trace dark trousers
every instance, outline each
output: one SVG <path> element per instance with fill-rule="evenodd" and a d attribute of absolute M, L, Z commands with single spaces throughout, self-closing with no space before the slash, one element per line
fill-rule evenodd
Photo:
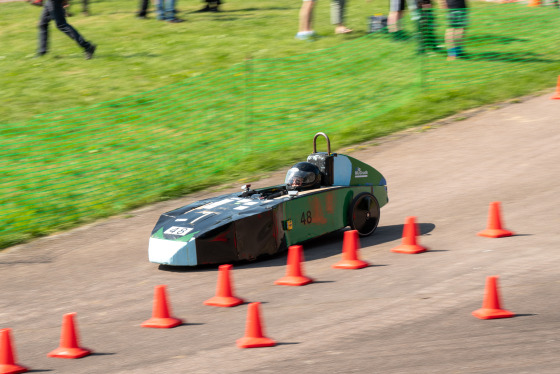
<path fill-rule="evenodd" d="M 63 7 L 63 0 L 47 0 L 43 7 L 43 10 L 38 24 L 39 34 L 38 53 L 43 54 L 47 52 L 48 48 L 48 27 L 51 20 L 54 20 L 58 29 L 63 32 L 71 38 L 76 41 L 77 44 L 85 50 L 91 49 L 91 44 L 82 37 L 80 33 L 67 23 L 65 16 L 65 11 Z"/>
<path fill-rule="evenodd" d="M 140 0 L 139 7 L 138 16 L 139 16 L 143 17 L 147 15 L 147 13 L 149 5 L 149 0 Z"/>

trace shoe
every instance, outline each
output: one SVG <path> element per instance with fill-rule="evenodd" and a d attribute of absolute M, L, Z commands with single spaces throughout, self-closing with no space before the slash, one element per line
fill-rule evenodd
<path fill-rule="evenodd" d="M 38 6 L 43 6 L 43 0 L 37 0 L 30 2 L 31 5 Z"/>
<path fill-rule="evenodd" d="M 167 20 L 167 22 L 172 23 L 180 23 L 185 21 L 185 20 L 178 18 L 175 18 Z"/>
<path fill-rule="evenodd" d="M 85 50 L 85 59 L 88 60 L 92 59 L 95 51 L 97 47 L 96 45 L 92 44 L 91 44 L 89 48 Z"/>
<path fill-rule="evenodd" d="M 296 34 L 295 38 L 299 40 L 309 40 L 313 39 L 316 35 L 314 31 L 301 31 Z"/>
<path fill-rule="evenodd" d="M 41 58 L 46 55 L 47 52 L 38 52 L 32 57 L 35 58 Z"/>
<path fill-rule="evenodd" d="M 148 19 L 148 16 L 145 14 L 137 14 L 136 17 L 142 19 Z"/>

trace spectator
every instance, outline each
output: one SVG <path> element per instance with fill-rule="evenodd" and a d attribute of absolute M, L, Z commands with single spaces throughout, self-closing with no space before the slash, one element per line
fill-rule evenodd
<path fill-rule="evenodd" d="M 86 59 L 91 59 L 96 49 L 97 46 L 85 40 L 77 30 L 67 23 L 64 10 L 65 0 L 46 0 L 38 25 L 39 33 L 39 42 L 37 56 L 42 56 L 46 54 L 48 50 L 48 27 L 51 20 L 54 20 L 58 29 L 74 40 L 80 47 L 84 49 Z"/>
<path fill-rule="evenodd" d="M 299 14 L 299 30 L 296 35 L 296 39 L 305 40 L 312 38 L 315 34 L 312 28 L 313 11 L 315 0 L 303 0 L 301 8 Z"/>
<path fill-rule="evenodd" d="M 157 11 L 158 17 L 157 15 L 158 20 L 163 20 L 172 23 L 177 23 L 184 22 L 184 20 L 176 17 L 177 12 L 175 6 L 177 0 L 157 0 Z"/>
<path fill-rule="evenodd" d="M 345 10 L 346 0 L 331 0 L 331 22 L 335 27 L 335 34 L 342 34 L 349 33 L 353 31 L 345 26 L 344 23 Z"/>
<path fill-rule="evenodd" d="M 455 60 L 459 58 L 465 58 L 466 55 L 463 49 L 463 40 L 467 23 L 467 7 L 466 0 L 441 0 L 441 7 L 448 10 L 448 17 L 449 25 L 445 33 L 445 41 L 448 55 L 447 60 Z"/>
<path fill-rule="evenodd" d="M 405 38 L 405 34 L 402 28 L 401 24 L 401 20 L 404 14 L 405 4 L 407 5 L 409 10 L 412 14 L 412 20 L 418 20 L 419 16 L 417 6 L 415 0 L 389 0 L 389 12 L 387 21 L 387 25 L 388 31 L 396 40 L 400 40 Z"/>

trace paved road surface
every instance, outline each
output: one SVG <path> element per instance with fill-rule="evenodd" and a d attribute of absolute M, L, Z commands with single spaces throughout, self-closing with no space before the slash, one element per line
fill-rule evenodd
<path fill-rule="evenodd" d="M 342 237 L 341 231 L 305 244 L 305 273 L 318 281 L 303 287 L 274 286 L 273 281 L 285 274 L 285 255 L 254 264 L 236 266 L 232 275 L 236 294 L 251 302 L 260 301 L 265 333 L 279 342 L 277 347 L 241 350 L 234 344 L 244 333 L 247 305 L 222 309 L 201 304 L 215 293 L 217 268 L 165 272 L 147 261 L 147 240 L 159 213 L 199 198 L 205 193 L 140 209 L 126 218 L 116 218 L 0 252 L 0 328 L 12 327 L 18 362 L 38 372 L 73 373 L 446 373 L 560 373 L 560 270 L 560 225 L 558 176 L 560 172 L 560 101 L 549 100 L 549 94 L 492 110 L 481 111 L 468 119 L 406 132 L 354 151 L 350 154 L 378 168 L 388 179 L 390 203 L 382 209 L 381 225 L 375 235 L 362 240 L 361 256 L 374 265 L 354 272 L 330 268 L 340 257 Z M 46 354 L 58 346 L 62 314 L 76 311 L 81 344 L 97 353 L 79 360 L 47 359 Z M 151 316 L 153 286 L 167 284 L 173 314 L 186 320 L 188 324 L 167 330 L 139 328 L 139 324 Z M 488 275 L 498 275 L 503 307 L 517 314 L 516 318 L 482 321 L 470 315 L 481 306 L 485 280 Z M 422 233 L 418 241 L 432 250 L 421 255 L 403 255 L 390 252 L 400 241 L 405 216 L 417 216 Z M 504 225 L 518 235 L 500 239 L 481 238 L 474 234 L 485 228 L 489 202 L 501 200 Z M 254 184 L 260 187 L 283 181 L 282 171 Z"/>

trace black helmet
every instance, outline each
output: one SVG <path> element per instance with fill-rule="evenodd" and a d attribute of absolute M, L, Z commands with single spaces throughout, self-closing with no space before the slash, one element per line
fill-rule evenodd
<path fill-rule="evenodd" d="M 288 189 L 295 190 L 302 190 L 315 188 L 320 186 L 321 181 L 321 177 L 320 172 L 317 166 L 308 162 L 299 162 L 292 167 L 287 173 L 285 181 Z"/>

